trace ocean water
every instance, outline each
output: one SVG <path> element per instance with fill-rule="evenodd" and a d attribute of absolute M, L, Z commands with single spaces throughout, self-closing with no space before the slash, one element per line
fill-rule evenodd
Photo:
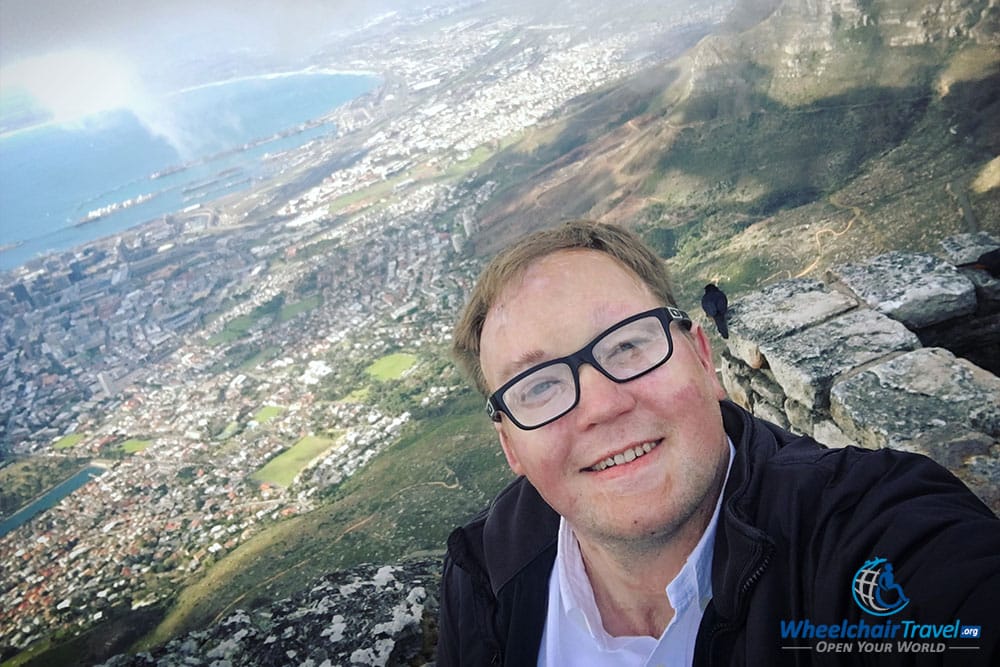
<path fill-rule="evenodd" d="M 264 157 L 299 146 L 318 136 L 336 131 L 330 123 L 302 129 L 302 124 L 318 118 L 375 87 L 379 81 L 371 75 L 311 72 L 238 78 L 178 92 L 136 109 L 105 112 L 71 124 L 45 125 L 0 136 L 0 271 L 12 269 L 45 252 L 66 250 L 172 212 L 246 188 L 280 168 L 279 162 Z"/>

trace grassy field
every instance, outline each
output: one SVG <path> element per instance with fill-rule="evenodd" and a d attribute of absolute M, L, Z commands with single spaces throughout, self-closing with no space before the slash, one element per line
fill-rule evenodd
<path fill-rule="evenodd" d="M 362 387 L 352 391 L 341 399 L 343 402 L 352 403 L 362 403 L 367 400 L 371 392 L 370 387 Z"/>
<path fill-rule="evenodd" d="M 78 444 L 84 439 L 85 435 L 78 433 L 73 433 L 62 437 L 53 444 L 53 448 L 57 450 L 69 449 L 76 446 Z"/>
<path fill-rule="evenodd" d="M 129 439 L 121 444 L 120 447 L 125 452 L 130 454 L 142 451 L 152 444 L 152 440 Z"/>
<path fill-rule="evenodd" d="M 430 423 L 412 424 L 408 433 L 340 486 L 328 501 L 314 511 L 270 526 L 221 560 L 179 596 L 162 625 L 141 643 L 142 647 L 153 646 L 178 633 L 203 626 L 238 608 L 248 608 L 287 596 L 321 574 L 365 562 L 388 563 L 418 552 L 443 551 L 448 533 L 461 521 L 485 506 L 500 488 L 512 478 L 478 396 L 468 393 L 452 400 L 445 414 Z"/>
<path fill-rule="evenodd" d="M 352 193 L 341 196 L 332 202 L 327 209 L 332 213 L 336 213 L 353 206 L 360 205 L 370 205 L 381 199 L 391 195 L 395 186 L 410 178 L 409 171 L 386 180 L 376 182 Z"/>
<path fill-rule="evenodd" d="M 317 294 L 294 303 L 283 306 L 279 313 L 279 321 L 284 322 L 289 321 L 301 313 L 307 312 L 320 305 L 321 301 L 321 297 Z"/>
<path fill-rule="evenodd" d="M 262 425 L 266 423 L 280 414 L 284 411 L 284 407 L 267 405 L 263 407 L 251 418 Z"/>
<path fill-rule="evenodd" d="M 305 436 L 290 448 L 273 459 L 251 476 L 255 480 L 271 483 L 286 487 L 291 485 L 297 475 L 313 460 L 327 450 L 335 443 L 334 439 L 324 438 L 316 436 Z"/>
<path fill-rule="evenodd" d="M 417 357 L 409 353 L 395 353 L 379 359 L 370 365 L 366 370 L 368 374 L 376 379 L 384 382 L 398 379 L 417 362 Z"/>

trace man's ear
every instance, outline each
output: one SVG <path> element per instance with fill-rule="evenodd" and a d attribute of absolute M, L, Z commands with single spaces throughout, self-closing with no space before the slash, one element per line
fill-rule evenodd
<path fill-rule="evenodd" d="M 722 386 L 715 368 L 711 347 L 708 337 L 703 328 L 698 324 L 694 322 L 691 332 L 691 339 L 700 363 L 710 376 L 711 380 L 714 384 L 714 389 L 717 396 L 720 400 L 725 399 L 727 395 L 725 390 Z"/>
<path fill-rule="evenodd" d="M 495 422 L 494 426 L 499 438 L 501 445 L 509 466 L 516 475 L 524 475 L 523 469 L 515 452 L 510 442 L 503 422 Z"/>

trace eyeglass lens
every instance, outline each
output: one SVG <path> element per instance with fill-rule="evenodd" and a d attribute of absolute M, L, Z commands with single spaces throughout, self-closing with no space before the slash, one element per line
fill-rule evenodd
<path fill-rule="evenodd" d="M 626 381 L 646 372 L 664 361 L 670 354 L 671 346 L 663 324 L 656 316 L 651 315 L 612 330 L 592 344 L 593 360 L 602 372 L 617 381 Z M 501 396 L 512 417 L 524 427 L 529 428 L 555 419 L 574 407 L 578 399 L 578 378 L 569 362 L 564 361 L 542 366 L 509 387 Z"/>

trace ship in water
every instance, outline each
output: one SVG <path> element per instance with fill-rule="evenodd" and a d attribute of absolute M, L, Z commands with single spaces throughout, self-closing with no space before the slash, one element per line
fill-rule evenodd
<path fill-rule="evenodd" d="M 155 197 L 156 193 L 146 193 L 130 199 L 125 200 L 121 202 L 117 202 L 92 210 L 74 224 L 77 227 L 95 222 L 113 213 L 147 202 Z"/>

